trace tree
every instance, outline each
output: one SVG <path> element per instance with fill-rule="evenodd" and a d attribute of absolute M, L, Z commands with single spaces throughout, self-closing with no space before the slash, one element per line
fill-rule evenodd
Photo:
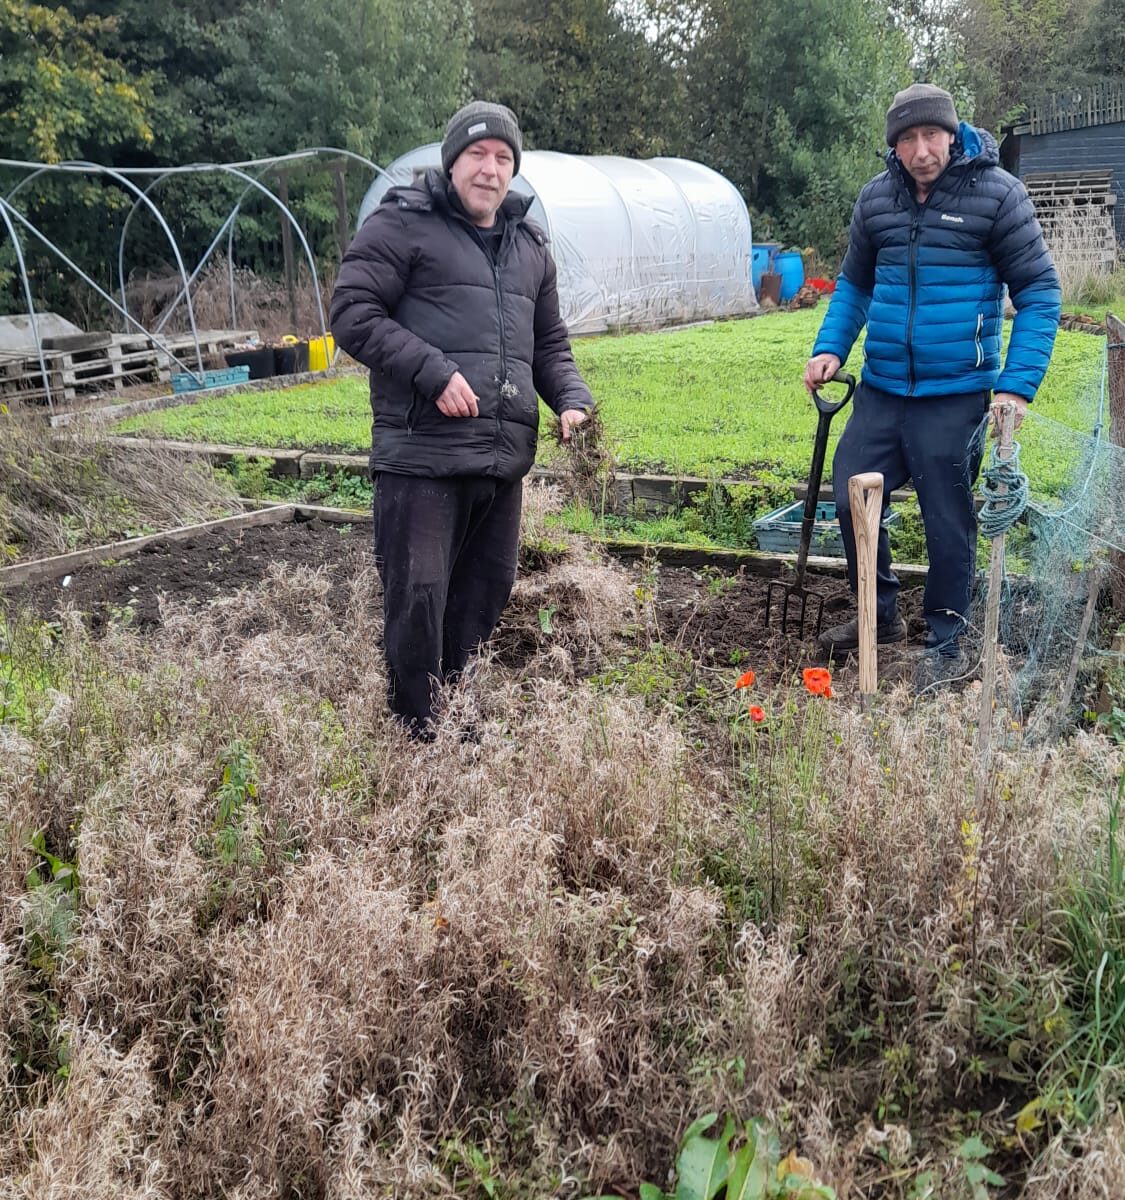
<path fill-rule="evenodd" d="M 97 158 L 122 146 L 152 142 L 153 79 L 145 73 L 134 74 L 102 51 L 99 44 L 113 31 L 114 21 L 93 16 L 75 17 L 66 8 L 52 8 L 22 0 L 0 0 L 0 130 L 9 155 L 33 161 L 55 162 L 73 158 Z"/>
<path fill-rule="evenodd" d="M 974 122 L 996 133 L 1017 117 L 1030 97 L 1070 87 L 1076 81 L 1073 48 L 1076 34 L 1087 28 L 1095 0 L 964 0 L 960 30 L 969 86 L 976 99 Z"/>
<path fill-rule="evenodd" d="M 880 168 L 886 108 L 895 91 L 910 81 L 909 48 L 904 32 L 874 0 L 795 0 L 783 5 L 767 0 L 707 0 L 701 34 L 689 52 L 688 108 L 692 129 L 683 149 L 731 178 L 754 208 L 772 214 L 782 238 L 837 257 L 858 187 Z"/>
<path fill-rule="evenodd" d="M 1125 0 L 1095 0 L 1087 18 L 1084 30 L 1072 43 L 1071 63 L 1078 83 L 1082 78 L 1091 79 L 1111 77 L 1125 78 Z"/>
<path fill-rule="evenodd" d="M 630 16 L 612 0 L 550 0 L 536 8 L 521 0 L 475 0 L 475 35 L 469 59 L 471 90 L 477 97 L 507 104 L 517 113 L 528 146 L 581 154 L 610 153 L 641 157 L 665 153 L 680 140 L 682 83 L 658 46 L 647 38 L 639 15 Z"/>

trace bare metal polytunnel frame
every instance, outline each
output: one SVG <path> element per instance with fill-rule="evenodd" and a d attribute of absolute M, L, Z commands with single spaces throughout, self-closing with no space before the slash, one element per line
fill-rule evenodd
<path fill-rule="evenodd" d="M 315 258 L 305 233 L 289 205 L 262 181 L 265 176 L 289 167 L 322 161 L 356 163 L 380 176 L 385 171 L 367 157 L 340 148 L 314 147 L 284 155 L 230 163 L 203 163 L 157 167 L 112 167 L 84 161 L 45 163 L 0 158 L 0 168 L 23 173 L 22 178 L 0 200 L 0 220 L 12 241 L 48 407 L 54 409 L 34 299 L 19 230 L 36 239 L 119 314 L 128 329 L 144 334 L 162 353 L 202 385 L 204 378 L 203 352 L 191 299 L 191 287 L 225 235 L 227 239 L 227 257 L 232 327 L 237 323 L 233 257 L 234 231 L 247 196 L 258 195 L 278 209 L 284 226 L 297 235 L 310 271 L 322 338 L 328 334 Z M 117 269 L 120 302 L 106 291 L 16 205 L 21 192 L 42 175 L 76 175 L 107 177 L 133 196 L 133 203 L 125 219 L 118 244 Z M 245 185 L 211 242 L 189 274 L 179 242 L 152 194 L 170 178 L 207 174 L 227 176 Z M 168 241 L 180 280 L 180 290 L 152 330 L 129 311 L 126 284 L 126 244 L 133 218 L 142 209 L 151 214 Z M 161 337 L 169 318 L 183 304 L 195 351 L 193 365 L 181 359 Z M 143 188 L 134 179 L 148 182 Z"/>

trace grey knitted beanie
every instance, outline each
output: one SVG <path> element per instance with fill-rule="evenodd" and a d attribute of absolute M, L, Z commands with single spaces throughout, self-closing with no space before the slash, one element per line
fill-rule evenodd
<path fill-rule="evenodd" d="M 949 92 L 935 85 L 924 83 L 917 83 L 897 93 L 887 113 L 886 120 L 886 139 L 889 146 L 893 147 L 903 132 L 912 126 L 932 125 L 945 129 L 954 134 L 958 132 L 959 124 L 952 97 Z"/>
<path fill-rule="evenodd" d="M 482 101 L 471 101 L 455 113 L 448 122 L 441 147 L 441 160 L 444 171 L 448 175 L 456 159 L 468 146 L 477 141 L 492 138 L 505 141 L 512 150 L 514 158 L 513 176 L 519 172 L 522 147 L 522 136 L 516 116 L 507 106 Z"/>

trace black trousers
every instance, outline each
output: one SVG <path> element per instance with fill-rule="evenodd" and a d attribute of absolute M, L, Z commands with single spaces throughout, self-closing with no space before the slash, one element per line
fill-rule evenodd
<path fill-rule="evenodd" d="M 847 480 L 856 473 L 876 471 L 884 475 L 884 514 L 892 491 L 912 479 L 923 519 L 929 566 L 924 595 L 924 615 L 930 627 L 929 645 L 950 647 L 961 634 L 969 606 L 976 561 L 976 524 L 973 491 L 984 449 L 984 420 L 992 398 L 989 392 L 933 397 L 898 397 L 861 383 L 855 393 L 853 410 L 837 446 L 833 462 L 833 491 L 847 558 L 849 582 L 856 589 L 855 545 Z M 892 570 L 889 537 L 881 526 L 877 554 L 877 618 L 881 623 L 894 618 L 898 581 Z"/>
<path fill-rule="evenodd" d="M 491 635 L 510 596 L 516 573 L 523 480 L 508 481 L 478 476 L 427 478 L 381 472 L 376 476 L 374 505 L 376 562 L 384 590 L 384 650 L 388 673 L 388 697 L 391 710 L 412 730 L 421 731 L 433 715 L 436 689 L 460 675 L 472 653 Z"/>

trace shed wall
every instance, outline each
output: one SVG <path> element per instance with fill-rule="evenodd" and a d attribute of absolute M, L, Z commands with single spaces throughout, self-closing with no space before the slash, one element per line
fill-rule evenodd
<path fill-rule="evenodd" d="M 1117 242 L 1125 247 L 1125 121 L 1116 123 L 1038 135 L 1023 133 L 1020 138 L 1019 155 L 1019 173 L 1021 178 L 1033 172 L 1074 171 L 1113 169 L 1113 190 L 1117 196 L 1113 219 Z"/>

